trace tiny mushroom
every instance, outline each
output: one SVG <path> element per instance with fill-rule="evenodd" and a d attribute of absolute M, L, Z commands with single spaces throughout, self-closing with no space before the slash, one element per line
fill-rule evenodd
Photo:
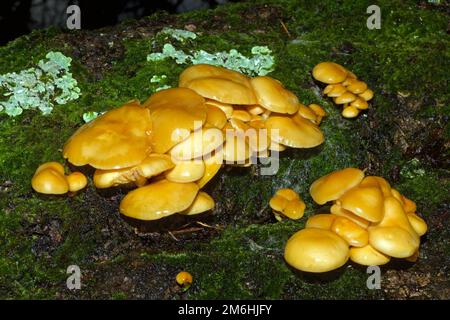
<path fill-rule="evenodd" d="M 69 191 L 72 192 L 76 192 L 86 187 L 87 183 L 87 179 L 85 175 L 80 172 L 74 172 L 70 174 L 66 177 L 66 178 L 69 185 Z"/>
<path fill-rule="evenodd" d="M 46 194 L 54 194 L 58 195 L 67 193 L 69 190 L 69 184 L 66 179 L 64 175 L 64 167 L 60 164 L 56 162 L 50 162 L 42 165 L 38 167 L 31 181 L 32 187 L 36 192 Z"/>
<path fill-rule="evenodd" d="M 273 211 L 276 219 L 280 221 L 284 217 L 296 220 L 303 217 L 306 206 L 305 204 L 298 194 L 294 190 L 287 188 L 279 189 L 271 199 L 269 202 L 269 204 Z"/>

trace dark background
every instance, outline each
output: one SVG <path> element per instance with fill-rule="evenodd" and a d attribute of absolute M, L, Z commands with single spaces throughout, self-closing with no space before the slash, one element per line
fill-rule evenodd
<path fill-rule="evenodd" d="M 26 34 L 35 29 L 46 28 L 51 26 L 62 27 L 66 27 L 67 14 L 66 10 L 69 5 L 75 4 L 79 6 L 81 10 L 81 29 L 93 29 L 105 26 L 113 25 L 126 19 L 134 19 L 149 15 L 157 11 L 163 10 L 172 13 L 182 12 L 204 8 L 212 8 L 218 5 L 227 2 L 231 0 L 116 0 L 112 1 L 84 0 L 0 0 L 0 46 L 16 38 L 21 35 Z"/>

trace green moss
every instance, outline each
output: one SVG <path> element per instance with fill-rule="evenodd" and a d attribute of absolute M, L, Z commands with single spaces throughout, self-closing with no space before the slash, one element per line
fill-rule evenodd
<path fill-rule="evenodd" d="M 14 119 L 0 116 L 0 298 L 51 298 L 63 291 L 68 264 L 79 264 L 91 276 L 84 296 L 103 297 L 95 286 L 105 279 L 101 274 L 101 263 L 96 260 L 101 253 L 109 257 L 107 268 L 111 274 L 134 273 L 136 256 L 160 269 L 159 282 L 169 282 L 175 270 L 186 269 L 194 275 L 194 285 L 186 292 L 187 298 L 288 298 L 379 298 L 383 293 L 366 289 L 366 270 L 351 265 L 329 276 L 310 276 L 291 270 L 283 260 L 283 246 L 288 237 L 303 226 L 305 220 L 274 223 L 266 203 L 277 188 L 292 187 L 300 193 L 307 203 L 306 217 L 320 210 L 307 193 L 311 182 L 328 172 L 350 166 L 368 168 L 368 173 L 382 175 L 404 194 L 417 202 L 419 212 L 431 221 L 437 221 L 449 202 L 448 170 L 443 164 L 448 151 L 443 142 L 431 151 L 444 155 L 433 163 L 427 161 L 429 155 L 419 151 L 437 139 L 431 133 L 434 129 L 441 134 L 438 138 L 444 141 L 450 137 L 448 80 L 449 60 L 449 39 L 446 33 L 448 16 L 436 9 L 419 7 L 414 1 L 378 1 L 382 11 L 382 29 L 369 31 L 365 25 L 367 17 L 366 8 L 371 3 L 348 1 L 323 1 L 319 2 L 283 0 L 221 5 L 214 11 L 198 11 L 178 16 L 171 27 L 181 28 L 186 24 L 196 24 L 198 37 L 176 44 L 183 50 L 227 51 L 234 49 L 249 57 L 253 46 L 269 46 L 275 58 L 275 69 L 270 75 L 280 80 L 305 103 L 319 103 L 330 113 L 321 126 L 327 139 L 323 145 L 313 150 L 292 150 L 281 153 L 280 169 L 276 176 L 261 176 L 256 168 L 225 170 L 206 189 L 217 201 L 217 209 L 210 221 L 223 225 L 226 229 L 214 236 L 175 244 L 140 239 L 117 214 L 117 194 L 110 198 L 91 187 L 72 198 L 38 196 L 30 189 L 30 179 L 38 165 L 47 161 L 63 161 L 60 150 L 65 141 L 83 122 L 84 112 L 103 112 L 135 98 L 143 101 L 161 85 L 177 86 L 178 74 L 186 67 L 170 60 L 147 62 L 147 54 L 161 50 L 168 38 L 137 35 L 117 40 L 125 52 L 109 62 L 113 65 L 99 76 L 62 40 L 80 35 L 51 30 L 35 31 L 0 48 L 0 74 L 32 67 L 50 51 L 57 49 L 73 59 L 73 74 L 83 94 L 78 100 L 57 108 L 47 117 L 31 110 Z M 324 59 L 343 63 L 369 84 L 376 94 L 369 110 L 355 120 L 342 119 L 338 108 L 320 94 L 310 75 L 313 66 Z M 449 229 L 445 226 L 430 231 L 430 237 L 443 247 L 426 246 L 425 256 L 449 256 Z M 141 20 L 153 31 L 155 25 L 166 26 L 169 16 L 160 14 Z M 134 293 L 112 287 L 107 298 L 134 298 Z M 113 34 L 124 28 L 136 29 L 133 21 L 102 32 Z M 154 75 L 166 75 L 162 82 L 151 82 Z M 47 229 L 56 223 L 51 231 L 57 233 L 53 240 Z M 409 147 L 396 142 L 401 135 Z M 101 234 L 104 227 L 111 233 L 107 236 Z M 286 25 L 289 35 L 283 30 L 280 20 Z M 145 292 L 157 290 L 148 285 Z"/>

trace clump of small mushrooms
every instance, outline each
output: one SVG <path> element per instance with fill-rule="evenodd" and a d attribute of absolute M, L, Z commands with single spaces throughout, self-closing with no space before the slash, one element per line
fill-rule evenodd
<path fill-rule="evenodd" d="M 306 206 L 304 202 L 300 197 L 297 192 L 291 189 L 287 188 L 283 188 L 278 190 L 275 194 L 270 200 L 269 204 L 273 211 L 275 218 L 280 222 L 284 217 L 295 220 L 299 219 L 303 217 Z"/>
<path fill-rule="evenodd" d="M 178 88 L 162 90 L 152 95 L 142 104 L 135 99 L 120 107 L 111 110 L 79 128 L 64 145 L 63 156 L 74 166 L 88 165 L 96 169 L 93 178 L 94 185 L 100 189 L 130 184 L 138 186 L 124 197 L 120 205 L 120 211 L 123 215 L 142 220 L 156 220 L 173 214 L 194 215 L 211 210 L 215 205 L 214 200 L 201 189 L 216 175 L 223 164 L 248 166 L 260 157 L 269 157 L 272 152 L 282 151 L 288 147 L 297 148 L 310 148 L 320 145 L 325 139 L 318 125 L 326 113 L 319 105 L 306 106 L 300 103 L 297 97 L 277 80 L 267 76 L 250 78 L 238 72 L 206 64 L 199 64 L 187 68 L 180 75 Z M 57 168 L 45 173 L 37 171 L 32 186 L 38 192 L 62 194 L 70 188 L 63 176 L 64 169 L 58 164 Z M 51 185 L 59 188 L 43 187 Z"/>
<path fill-rule="evenodd" d="M 304 229 L 297 232 L 288 241 L 285 248 L 285 260 L 296 269 L 308 272 L 327 272 L 338 268 L 345 264 L 349 258 L 355 263 L 363 265 L 383 265 L 390 261 L 391 257 L 398 258 L 404 258 L 410 261 L 415 261 L 418 257 L 420 238 L 427 230 L 427 223 L 416 214 L 416 203 L 402 195 L 380 176 L 365 176 L 363 171 L 355 168 L 347 168 L 329 174 L 316 180 L 310 187 L 310 193 L 314 201 L 321 205 L 332 202 L 330 213 L 317 214 L 309 218 Z"/>
<path fill-rule="evenodd" d="M 367 84 L 363 81 L 359 80 L 356 75 L 339 64 L 332 62 L 321 62 L 313 68 L 312 74 L 315 79 L 319 81 L 327 84 L 322 93 L 332 98 L 337 105 L 343 105 L 342 116 L 346 118 L 354 118 L 363 110 L 368 109 L 368 101 L 372 99 L 374 94 L 372 90 L 368 88 Z"/>
<path fill-rule="evenodd" d="M 40 193 L 47 194 L 65 194 L 69 192 L 76 192 L 84 188 L 87 184 L 87 179 L 85 175 L 80 172 L 74 172 L 66 176 L 64 168 L 59 162 L 47 162 L 38 167 L 32 179 L 32 185 L 33 189 Z"/>

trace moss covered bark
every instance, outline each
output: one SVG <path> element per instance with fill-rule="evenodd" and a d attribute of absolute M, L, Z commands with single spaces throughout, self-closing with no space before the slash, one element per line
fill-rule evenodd
<path fill-rule="evenodd" d="M 97 31 L 43 30 L 19 38 L 0 49 L 0 75 L 32 66 L 50 50 L 59 51 L 73 58 L 73 73 L 82 91 L 82 98 L 57 108 L 47 117 L 31 110 L 16 118 L 0 117 L 0 298 L 248 298 L 290 299 L 307 298 L 449 298 L 448 268 L 450 255 L 449 200 L 449 102 L 448 77 L 450 56 L 446 6 L 406 1 L 378 1 L 382 12 L 382 27 L 379 31 L 366 29 L 366 9 L 370 2 L 336 1 L 311 2 L 284 0 L 224 5 L 215 10 L 201 11 L 175 16 L 160 14 Z M 262 176 L 254 169 L 223 170 L 207 188 L 219 205 L 212 215 L 200 217 L 200 221 L 212 226 L 199 225 L 195 220 L 179 221 L 174 225 L 135 225 L 120 217 L 117 207 L 126 190 L 96 191 L 93 186 L 73 197 L 53 197 L 37 195 L 30 187 L 30 179 L 36 167 L 46 161 L 62 161 L 61 148 L 64 142 L 82 123 L 82 113 L 89 111 L 105 111 L 133 98 L 144 99 L 157 88 L 149 82 L 153 75 L 167 74 L 166 84 L 176 86 L 178 74 L 186 67 L 169 60 L 147 63 L 146 55 L 161 50 L 162 42 L 153 36 L 166 25 L 182 29 L 185 25 L 195 26 L 199 39 L 185 44 L 185 49 L 215 51 L 235 49 L 246 55 L 254 45 L 267 45 L 273 52 L 277 61 L 272 76 L 280 80 L 305 103 L 320 103 L 329 113 L 322 126 L 327 141 L 319 148 L 310 151 L 292 150 L 281 154 L 280 170 L 276 176 Z M 415 264 L 391 263 L 383 268 L 382 290 L 367 290 L 365 269 L 350 265 L 328 275 L 312 276 L 294 271 L 283 262 L 283 246 L 288 237 L 303 226 L 305 220 L 276 222 L 266 206 L 275 189 L 288 186 L 300 192 L 307 204 L 307 216 L 322 209 L 314 205 L 308 194 L 308 187 L 315 179 L 331 171 L 348 166 L 366 168 L 368 173 L 384 176 L 403 193 L 417 202 L 419 211 L 428 222 L 430 230 L 422 245 L 420 260 Z M 309 74 L 313 66 L 322 60 L 333 60 L 351 69 L 375 91 L 376 95 L 368 112 L 354 120 L 343 119 L 334 105 L 323 97 Z M 72 264 L 80 265 L 82 272 L 82 290 L 71 292 L 65 288 L 66 268 Z M 174 277 L 181 268 L 194 274 L 194 284 L 188 292 L 182 294 L 175 286 Z"/>

